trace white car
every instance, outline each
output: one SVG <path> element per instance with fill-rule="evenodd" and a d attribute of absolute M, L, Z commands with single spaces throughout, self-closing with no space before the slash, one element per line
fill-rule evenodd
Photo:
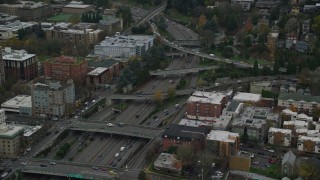
<path fill-rule="evenodd" d="M 21 162 L 21 165 L 26 166 L 28 164 L 25 162 Z"/>
<path fill-rule="evenodd" d="M 56 165 L 56 163 L 54 162 L 50 162 L 50 165 Z"/>
<path fill-rule="evenodd" d="M 107 123 L 107 126 L 109 127 L 113 127 L 116 126 L 112 123 Z"/>
<path fill-rule="evenodd" d="M 8 172 L 5 172 L 1 174 L 1 178 L 3 178 L 7 176 L 8 174 Z"/>
<path fill-rule="evenodd" d="M 31 151 L 31 148 L 27 148 L 27 150 L 26 148 L 27 152 Z"/>
<path fill-rule="evenodd" d="M 119 153 L 116 153 L 114 157 L 117 158 L 119 155 Z"/>
<path fill-rule="evenodd" d="M 125 147 L 121 147 L 120 150 L 122 153 L 125 149 Z"/>
<path fill-rule="evenodd" d="M 214 57 L 215 55 L 214 54 L 210 54 L 210 56 Z"/>
<path fill-rule="evenodd" d="M 276 152 L 272 149 L 270 149 L 269 152 L 273 153 Z"/>

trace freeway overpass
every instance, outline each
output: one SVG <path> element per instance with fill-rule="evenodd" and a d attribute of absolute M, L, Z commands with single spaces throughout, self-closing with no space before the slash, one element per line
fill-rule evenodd
<path fill-rule="evenodd" d="M 181 46 L 188 47 L 197 47 L 201 46 L 201 44 L 200 40 L 174 40 L 174 44 L 175 43 Z"/>
<path fill-rule="evenodd" d="M 137 125 L 126 124 L 122 127 L 118 126 L 109 127 L 108 128 L 107 123 L 94 123 L 84 122 L 80 122 L 68 128 L 71 130 L 82 131 L 98 132 L 112 134 L 129 136 L 143 138 L 147 139 L 151 139 L 155 137 L 161 133 L 162 131 L 161 129 L 153 128 Z"/>
<path fill-rule="evenodd" d="M 179 74 L 196 73 L 200 71 L 207 70 L 209 70 L 217 68 L 216 66 L 211 66 L 207 67 L 203 67 L 189 68 L 183 69 L 167 70 L 163 70 L 149 71 L 150 75 L 155 76 L 157 76 L 172 75 Z"/>
<path fill-rule="evenodd" d="M 134 27 L 138 26 L 150 20 L 151 19 L 166 8 L 167 4 L 166 2 L 162 4 L 152 10 L 151 11 L 147 13 L 147 15 L 140 19 L 140 20 L 122 33 L 123 35 L 127 35 L 131 33 L 131 29 Z"/>
<path fill-rule="evenodd" d="M 123 99 L 130 100 L 152 100 L 154 96 L 153 94 L 138 94 L 140 95 L 134 94 L 115 94 L 109 97 L 108 98 L 108 99 L 117 100 L 117 99 L 119 100 Z"/>

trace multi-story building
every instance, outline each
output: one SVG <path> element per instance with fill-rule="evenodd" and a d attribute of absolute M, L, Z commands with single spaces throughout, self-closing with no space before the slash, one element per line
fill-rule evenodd
<path fill-rule="evenodd" d="M 14 4 L 1 4 L 0 7 L 0 12 L 16 16 L 19 16 L 21 20 L 28 21 L 37 20 L 46 18 L 50 15 L 52 14 L 52 10 L 49 4 L 42 2 L 22 1 L 18 1 L 18 3 Z"/>
<path fill-rule="evenodd" d="M 295 120 L 293 121 L 284 121 L 283 124 L 283 128 L 286 129 L 290 129 L 294 131 L 294 130 L 299 129 L 308 129 L 309 127 L 309 122 L 305 121 Z"/>
<path fill-rule="evenodd" d="M 238 133 L 234 133 L 226 131 L 213 130 L 207 135 L 206 142 L 206 153 L 221 157 L 229 157 L 236 154 L 238 152 L 239 148 L 240 139 Z"/>
<path fill-rule="evenodd" d="M 108 78 L 107 80 L 108 75 L 107 70 L 108 72 L 108 68 L 102 67 L 98 67 L 88 73 L 87 74 L 86 81 L 86 85 L 91 86 L 95 86 L 105 84 L 108 82 Z"/>
<path fill-rule="evenodd" d="M 38 23 L 34 22 L 25 22 L 15 21 L 2 25 L 0 25 L 0 42 L 5 42 L 10 39 L 19 37 L 18 36 L 18 31 L 22 29 L 28 33 L 33 32 L 35 32 L 38 28 Z"/>
<path fill-rule="evenodd" d="M 73 27 L 71 23 L 58 23 L 52 27 L 45 29 L 46 33 L 46 38 L 49 40 L 60 40 L 66 44 L 74 45 L 74 46 L 78 45 L 89 46 L 87 47 L 92 46 L 99 42 L 103 39 L 103 31 L 98 29 L 77 29 L 76 25 L 74 26 Z"/>
<path fill-rule="evenodd" d="M 280 93 L 278 99 L 278 106 L 281 107 L 289 109 L 293 109 L 292 108 L 297 110 L 297 112 L 303 112 L 311 114 L 314 110 L 320 107 L 320 96 L 304 95 L 303 95 L 296 93 L 290 93 L 292 94 L 286 93 Z"/>
<path fill-rule="evenodd" d="M 248 106 L 244 111 L 239 117 L 235 118 L 231 124 L 231 130 L 240 134 L 241 135 L 243 135 L 246 128 L 249 139 L 250 140 L 251 140 L 259 142 L 263 142 L 265 139 L 267 135 L 269 125 L 271 127 L 278 127 L 280 121 L 279 120 L 279 115 L 271 112 L 271 108 L 254 107 Z"/>
<path fill-rule="evenodd" d="M 32 115 L 32 107 L 31 96 L 27 95 L 19 95 L 1 104 L 1 108 L 7 112 L 13 113 L 17 113 L 21 115 L 33 116 Z"/>
<path fill-rule="evenodd" d="M 37 77 L 38 75 L 38 61 L 36 55 L 37 54 L 29 54 L 24 50 L 12 50 L 10 47 L 6 47 L 2 53 L 3 62 L 6 75 L 17 80 L 26 80 L 28 81 L 33 79 Z"/>
<path fill-rule="evenodd" d="M 234 4 L 239 4 L 244 11 L 249 11 L 251 7 L 251 5 L 255 4 L 254 3 L 254 0 L 231 0 L 231 3 Z"/>
<path fill-rule="evenodd" d="M 192 119 L 198 119 L 200 120 L 207 117 L 208 118 L 219 118 L 221 114 L 223 109 L 226 105 L 226 97 L 225 93 L 221 92 L 209 92 L 195 91 L 189 98 L 187 101 L 187 108 L 186 113 L 187 111 L 187 116 Z"/>
<path fill-rule="evenodd" d="M 261 94 L 261 93 L 263 90 L 266 91 L 271 91 L 272 87 L 272 86 L 271 82 L 267 81 L 262 81 L 264 82 L 252 82 L 250 85 L 250 93 Z"/>
<path fill-rule="evenodd" d="M 72 80 L 68 80 L 67 82 L 62 82 L 50 80 L 45 80 L 45 82 L 43 83 L 38 82 L 32 85 L 31 91 L 32 101 L 33 115 L 39 117 L 60 117 L 71 111 L 74 105 L 75 101 L 75 89 L 74 84 Z"/>
<path fill-rule="evenodd" d="M 177 125 L 175 124 L 170 127 L 170 128 L 166 129 L 162 135 L 162 145 L 163 151 L 167 151 L 170 147 L 178 147 L 186 145 L 190 145 L 199 150 L 204 150 L 206 138 L 207 134 L 211 131 L 206 127 L 193 127 L 181 125 Z"/>
<path fill-rule="evenodd" d="M 6 85 L 5 84 L 5 75 L 4 64 L 2 56 L 2 49 L 0 46 L 0 86 Z"/>
<path fill-rule="evenodd" d="M 283 129 L 271 127 L 269 130 L 268 137 L 268 143 L 271 144 L 280 146 L 284 146 L 289 147 L 291 145 L 291 141 L 292 131 L 289 129 Z"/>
<path fill-rule="evenodd" d="M 116 33 L 116 35 L 111 37 L 106 36 L 105 40 L 101 41 L 99 44 L 95 45 L 94 50 L 95 55 L 99 55 L 111 57 L 126 57 L 126 58 L 134 56 L 141 56 L 149 49 L 153 46 L 154 36 L 139 35 L 135 35 L 123 36 L 118 34 L 120 33 Z"/>
<path fill-rule="evenodd" d="M 21 142 L 23 137 L 23 133 L 24 131 L 23 127 L 18 126 L 6 125 L 5 119 L 6 121 L 5 111 L 1 109 L 0 110 L 0 157 L 3 158 L 14 158 L 18 156 L 21 152 Z"/>
<path fill-rule="evenodd" d="M 86 80 L 86 75 L 88 72 L 88 62 L 83 59 L 65 56 L 61 56 L 59 57 L 53 58 L 48 60 L 43 63 L 44 65 L 44 74 L 46 77 L 50 77 L 55 80 L 64 81 L 71 79 L 77 84 L 84 84 Z"/>
<path fill-rule="evenodd" d="M 308 20 L 303 21 L 302 26 L 302 33 L 305 34 L 309 33 L 310 29 L 310 25 L 311 21 L 310 23 L 311 20 L 310 19 Z"/>
<path fill-rule="evenodd" d="M 98 24 L 98 29 L 100 29 L 104 31 L 108 35 L 112 35 L 116 33 L 117 32 L 121 32 L 123 29 L 123 20 L 114 16 L 107 16 L 104 20 L 100 20 Z"/>
<path fill-rule="evenodd" d="M 300 152 L 301 151 L 313 153 L 320 153 L 320 138 L 318 137 L 301 136 L 298 137 L 297 148 Z"/>

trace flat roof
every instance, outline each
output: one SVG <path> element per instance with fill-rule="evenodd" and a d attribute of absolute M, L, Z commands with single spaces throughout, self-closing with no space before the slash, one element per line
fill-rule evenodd
<path fill-rule="evenodd" d="M 91 5 L 79 4 L 69 4 L 63 7 L 65 8 L 69 8 L 84 9 L 90 7 L 91 7 Z"/>
<path fill-rule="evenodd" d="M 19 133 L 23 131 L 23 127 L 15 125 L 14 126 L 10 125 L 7 125 L 7 129 L 1 132 L 0 130 L 0 138 L 11 138 L 9 139 L 16 137 Z"/>
<path fill-rule="evenodd" d="M 271 87 L 271 82 L 269 81 L 263 81 L 259 82 L 252 82 L 251 85 L 252 86 L 269 87 Z M 273 34 L 272 32 L 271 34 Z"/>
<path fill-rule="evenodd" d="M 13 50 L 10 48 L 6 47 L 3 49 L 2 56 L 3 60 L 16 61 L 24 61 L 31 58 L 36 56 L 36 54 L 28 54 L 27 51 L 23 50 Z"/>
<path fill-rule="evenodd" d="M 218 118 L 212 117 L 201 117 L 192 116 L 188 115 L 187 117 L 191 119 L 182 119 L 179 124 L 182 125 L 194 127 L 209 127 L 218 130 L 225 130 L 230 122 L 232 118 L 231 116 L 226 116 L 222 115 Z M 199 120 L 196 120 L 197 119 Z"/>
<path fill-rule="evenodd" d="M 143 45 L 150 41 L 154 39 L 154 36 L 148 35 L 131 35 L 127 36 L 119 35 L 121 36 L 116 36 L 108 37 L 110 36 L 104 37 L 106 38 L 94 47 L 101 47 L 99 46 L 106 47 L 131 47 L 133 48 L 139 45 Z"/>
<path fill-rule="evenodd" d="M 239 135 L 240 134 L 227 131 L 213 130 L 207 135 L 207 140 L 219 141 L 224 142 L 230 142 L 234 143 L 239 136 Z"/>
<path fill-rule="evenodd" d="M 320 143 L 320 138 L 318 137 L 313 137 L 300 135 L 298 138 L 298 142 L 301 141 L 305 141 L 310 140 L 311 141 Z"/>
<path fill-rule="evenodd" d="M 15 109 L 19 110 L 19 107 L 27 107 L 31 108 L 32 106 L 31 96 L 27 95 L 19 95 L 1 104 L 1 107 L 5 109 L 5 111 L 11 111 L 9 110 L 7 109 Z"/>
<path fill-rule="evenodd" d="M 109 68 L 102 67 L 98 67 L 96 68 L 87 74 L 88 75 L 95 76 L 99 75 L 107 70 Z"/>
<path fill-rule="evenodd" d="M 189 97 L 188 102 L 199 102 L 204 103 L 217 104 L 221 104 L 221 101 L 226 97 L 225 93 L 219 92 L 210 92 L 196 91 L 192 94 L 193 95 Z"/>
<path fill-rule="evenodd" d="M 269 133 L 272 132 L 280 132 L 284 134 L 291 134 L 292 132 L 292 130 L 288 129 L 277 128 L 271 127 L 270 126 Z"/>
<path fill-rule="evenodd" d="M 240 101 L 246 101 L 257 102 L 261 100 L 261 96 L 260 94 L 248 93 L 242 92 L 238 92 L 233 98 L 233 100 Z"/>
<path fill-rule="evenodd" d="M 154 162 L 154 166 L 157 168 L 161 168 L 168 169 L 172 170 L 179 171 L 182 169 L 182 165 L 180 161 L 175 158 L 172 154 L 166 153 L 161 153 L 158 157 Z"/>
<path fill-rule="evenodd" d="M 304 102 L 315 103 L 319 104 L 320 102 L 320 96 L 304 95 L 296 93 L 280 93 L 278 98 L 279 100 L 296 101 Z"/>
<path fill-rule="evenodd" d="M 292 121 L 285 121 L 284 120 L 283 125 L 287 125 L 302 126 L 308 126 L 308 122 L 304 121 L 296 120 Z"/>
<path fill-rule="evenodd" d="M 25 137 L 29 137 L 36 132 L 42 128 L 42 126 L 24 126 L 24 135 Z"/>

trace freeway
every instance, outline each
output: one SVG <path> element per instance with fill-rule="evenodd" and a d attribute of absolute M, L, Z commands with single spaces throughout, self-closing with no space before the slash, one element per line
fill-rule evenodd
<path fill-rule="evenodd" d="M 181 69 L 167 70 L 163 70 L 149 71 L 150 75 L 155 76 L 159 76 L 172 75 L 181 74 L 194 73 L 198 73 L 199 71 L 215 69 L 218 67 L 216 66 L 211 66 L 207 67 L 199 67 L 189 68 Z"/>
<path fill-rule="evenodd" d="M 165 10 L 167 4 L 166 3 L 166 2 L 162 4 L 155 8 L 149 12 L 136 23 L 126 30 L 121 34 L 126 35 L 127 35 L 131 33 L 131 29 L 134 27 L 138 26 L 148 21 L 158 14 L 159 13 L 164 10 Z"/>
<path fill-rule="evenodd" d="M 89 122 L 79 122 L 70 127 L 71 130 L 85 131 L 96 132 L 106 133 L 113 134 L 130 136 L 143 138 L 150 139 L 151 139 L 159 135 L 163 130 L 155 128 L 146 127 L 137 125 L 126 124 L 123 126 L 118 126 L 108 127 L 106 123 L 100 121 L 92 123 L 92 120 L 89 124 Z"/>

